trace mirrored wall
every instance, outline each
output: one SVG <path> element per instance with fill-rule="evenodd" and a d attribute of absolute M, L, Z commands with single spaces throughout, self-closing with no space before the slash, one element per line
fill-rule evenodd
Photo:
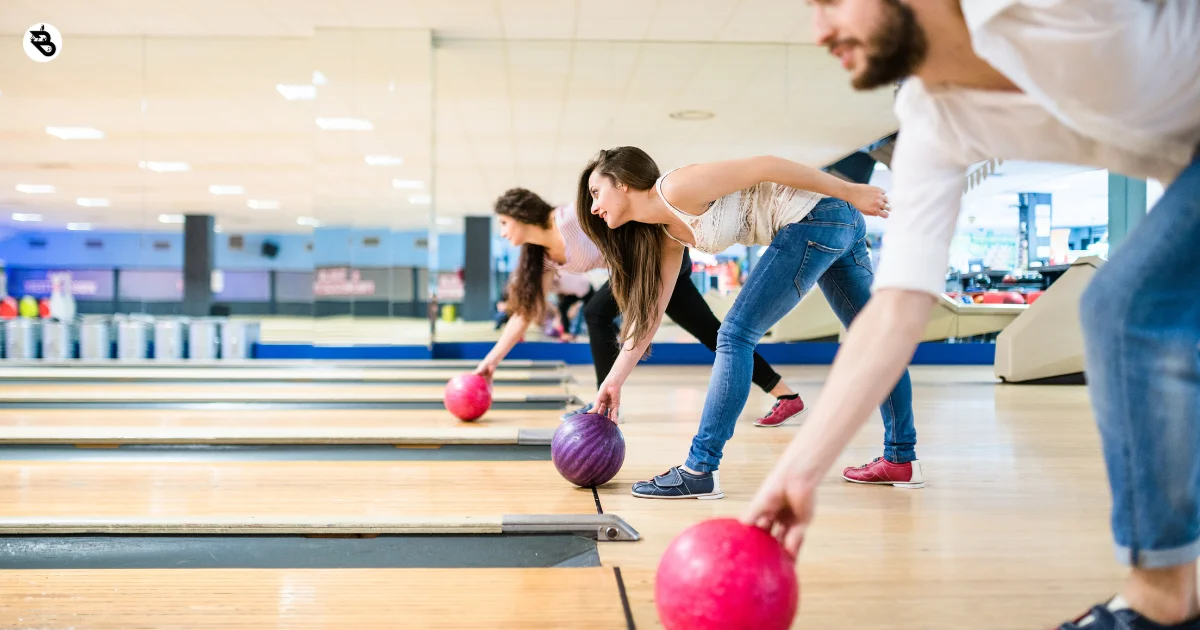
<path fill-rule="evenodd" d="M 771 154 L 822 167 L 894 131 L 890 93 L 855 94 L 823 50 L 809 46 L 720 43 L 704 44 L 594 41 L 448 40 L 435 44 L 437 224 L 442 231 L 440 265 L 441 308 L 437 329 L 437 341 L 492 341 L 498 338 L 506 304 L 504 291 L 520 252 L 504 240 L 493 220 L 489 244 L 491 265 L 486 281 L 472 276 L 465 262 L 476 249 L 467 222 L 491 217 L 495 199 L 511 187 L 526 187 L 556 207 L 573 203 L 580 170 L 600 149 L 623 145 L 639 146 L 653 156 L 662 172 L 691 163 Z M 714 256 L 692 251 L 693 278 L 718 316 L 729 308 L 748 267 L 749 253 L 741 246 Z M 582 304 L 574 301 L 565 318 L 553 310 L 526 334 L 526 341 L 586 341 L 587 331 L 579 311 Z M 658 341 L 695 342 L 690 335 L 668 321 L 656 336 Z M 485 314 L 464 306 L 463 300 L 484 292 L 492 310 Z M 586 278 L 595 289 L 605 283 L 607 272 L 597 269 Z M 555 307 L 561 297 L 552 289 L 548 301 Z M 562 284 L 578 288 L 578 278 Z"/>
<path fill-rule="evenodd" d="M 428 30 L 318 30 L 307 37 L 71 37 L 65 53 L 49 64 L 19 63 L 0 65 L 0 130 L 13 141 L 0 146 L 0 210 L 0 255 L 7 277 L 7 296 L 47 299 L 56 278 L 68 278 L 78 314 L 178 315 L 184 313 L 184 224 L 188 215 L 212 217 L 212 315 L 261 320 L 263 342 L 289 344 L 353 344 L 429 346 L 432 225 L 432 49 Z M 0 48 L 21 50 L 19 37 L 2 37 Z"/>

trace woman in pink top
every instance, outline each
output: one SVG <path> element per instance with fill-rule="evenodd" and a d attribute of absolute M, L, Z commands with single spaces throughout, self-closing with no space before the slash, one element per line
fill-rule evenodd
<path fill-rule="evenodd" d="M 531 322 L 540 321 L 546 306 L 545 295 L 550 292 L 556 272 L 583 273 L 605 267 L 604 258 L 580 226 L 577 214 L 570 206 L 556 209 L 536 194 L 526 189 L 516 188 L 508 191 L 496 201 L 494 210 L 499 217 L 501 236 L 522 250 L 518 265 L 510 280 L 508 308 L 511 315 L 498 342 L 478 366 L 476 373 L 491 379 L 498 364 L 519 341 Z M 665 314 L 711 350 L 715 351 L 720 323 L 691 281 L 691 262 L 686 250 Z M 621 313 L 607 281 L 588 302 L 584 309 L 597 383 L 604 383 L 620 353 L 616 318 Z M 760 355 L 754 353 L 752 382 L 777 398 L 778 402 L 760 422 L 772 427 L 799 414 L 805 404 Z M 585 412 L 592 407 L 590 403 L 563 416 Z"/>

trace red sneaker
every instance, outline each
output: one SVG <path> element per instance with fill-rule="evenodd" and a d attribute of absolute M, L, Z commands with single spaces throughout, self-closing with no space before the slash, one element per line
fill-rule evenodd
<path fill-rule="evenodd" d="M 778 399 L 768 414 L 760 419 L 756 420 L 755 425 L 761 427 L 776 427 L 781 426 L 790 420 L 799 416 L 806 409 L 803 400 L 798 396 L 793 399 Z"/>
<path fill-rule="evenodd" d="M 919 461 L 915 460 L 911 462 L 900 464 L 893 463 L 881 458 L 876 458 L 871 463 L 858 467 L 847 467 L 843 472 L 843 478 L 853 483 L 884 485 L 891 485 L 898 488 L 913 489 L 923 488 L 925 485 Z"/>

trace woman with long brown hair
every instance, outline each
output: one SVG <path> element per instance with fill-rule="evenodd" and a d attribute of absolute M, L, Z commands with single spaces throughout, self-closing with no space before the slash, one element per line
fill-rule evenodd
<path fill-rule="evenodd" d="M 560 272 L 580 274 L 605 267 L 604 258 L 580 226 L 577 214 L 569 206 L 556 209 L 536 194 L 522 187 L 505 192 L 495 203 L 494 210 L 498 216 L 501 236 L 521 249 L 518 265 L 510 280 L 507 308 L 510 317 L 499 340 L 477 368 L 476 373 L 491 379 L 497 366 L 522 337 L 531 322 L 540 321 L 546 307 L 545 294 L 551 290 L 555 276 Z M 711 350 L 715 350 L 720 323 L 690 280 L 691 261 L 686 255 L 677 261 L 671 274 L 671 298 L 664 309 L 667 315 Z M 619 354 L 618 331 L 614 323 L 619 312 L 609 284 L 605 283 L 587 302 L 584 312 L 598 385 L 606 380 Z M 761 422 L 779 422 L 804 410 L 803 402 L 761 356 L 753 354 L 752 381 L 780 401 Z M 593 406 L 589 404 L 567 413 L 564 417 L 586 411 Z"/>
<path fill-rule="evenodd" d="M 618 147 L 598 154 L 581 173 L 576 205 L 579 221 L 608 264 L 613 295 L 624 314 L 621 355 L 601 387 L 593 410 L 615 417 L 620 409 L 620 388 L 648 347 L 672 294 L 671 274 L 689 246 L 714 255 L 733 245 L 768 245 L 719 328 L 715 361 L 700 426 L 685 463 L 653 479 L 634 484 L 633 495 L 647 498 L 721 498 L 718 464 L 749 394 L 750 355 L 766 331 L 796 306 L 813 284 L 819 284 L 835 313 L 847 328 L 868 300 L 873 276 L 862 213 L 887 217 L 888 205 L 883 190 L 872 186 L 849 183 L 814 168 L 771 156 L 692 165 L 662 174 L 647 153 L 634 147 Z M 862 483 L 885 483 L 902 487 L 924 486 L 916 456 L 910 382 L 906 372 L 881 409 L 886 430 L 884 456 L 865 466 L 844 471 L 846 480 Z"/>

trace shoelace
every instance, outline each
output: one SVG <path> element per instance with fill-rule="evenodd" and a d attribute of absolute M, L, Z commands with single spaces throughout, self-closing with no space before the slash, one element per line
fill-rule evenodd
<path fill-rule="evenodd" d="M 862 465 L 856 468 L 859 470 L 867 469 L 868 468 L 882 459 L 881 457 L 877 457 L 867 464 Z"/>
<path fill-rule="evenodd" d="M 778 398 L 772 407 L 770 412 L 763 417 L 763 419 L 767 418 L 774 414 L 778 409 L 785 401 L 783 398 Z"/>

